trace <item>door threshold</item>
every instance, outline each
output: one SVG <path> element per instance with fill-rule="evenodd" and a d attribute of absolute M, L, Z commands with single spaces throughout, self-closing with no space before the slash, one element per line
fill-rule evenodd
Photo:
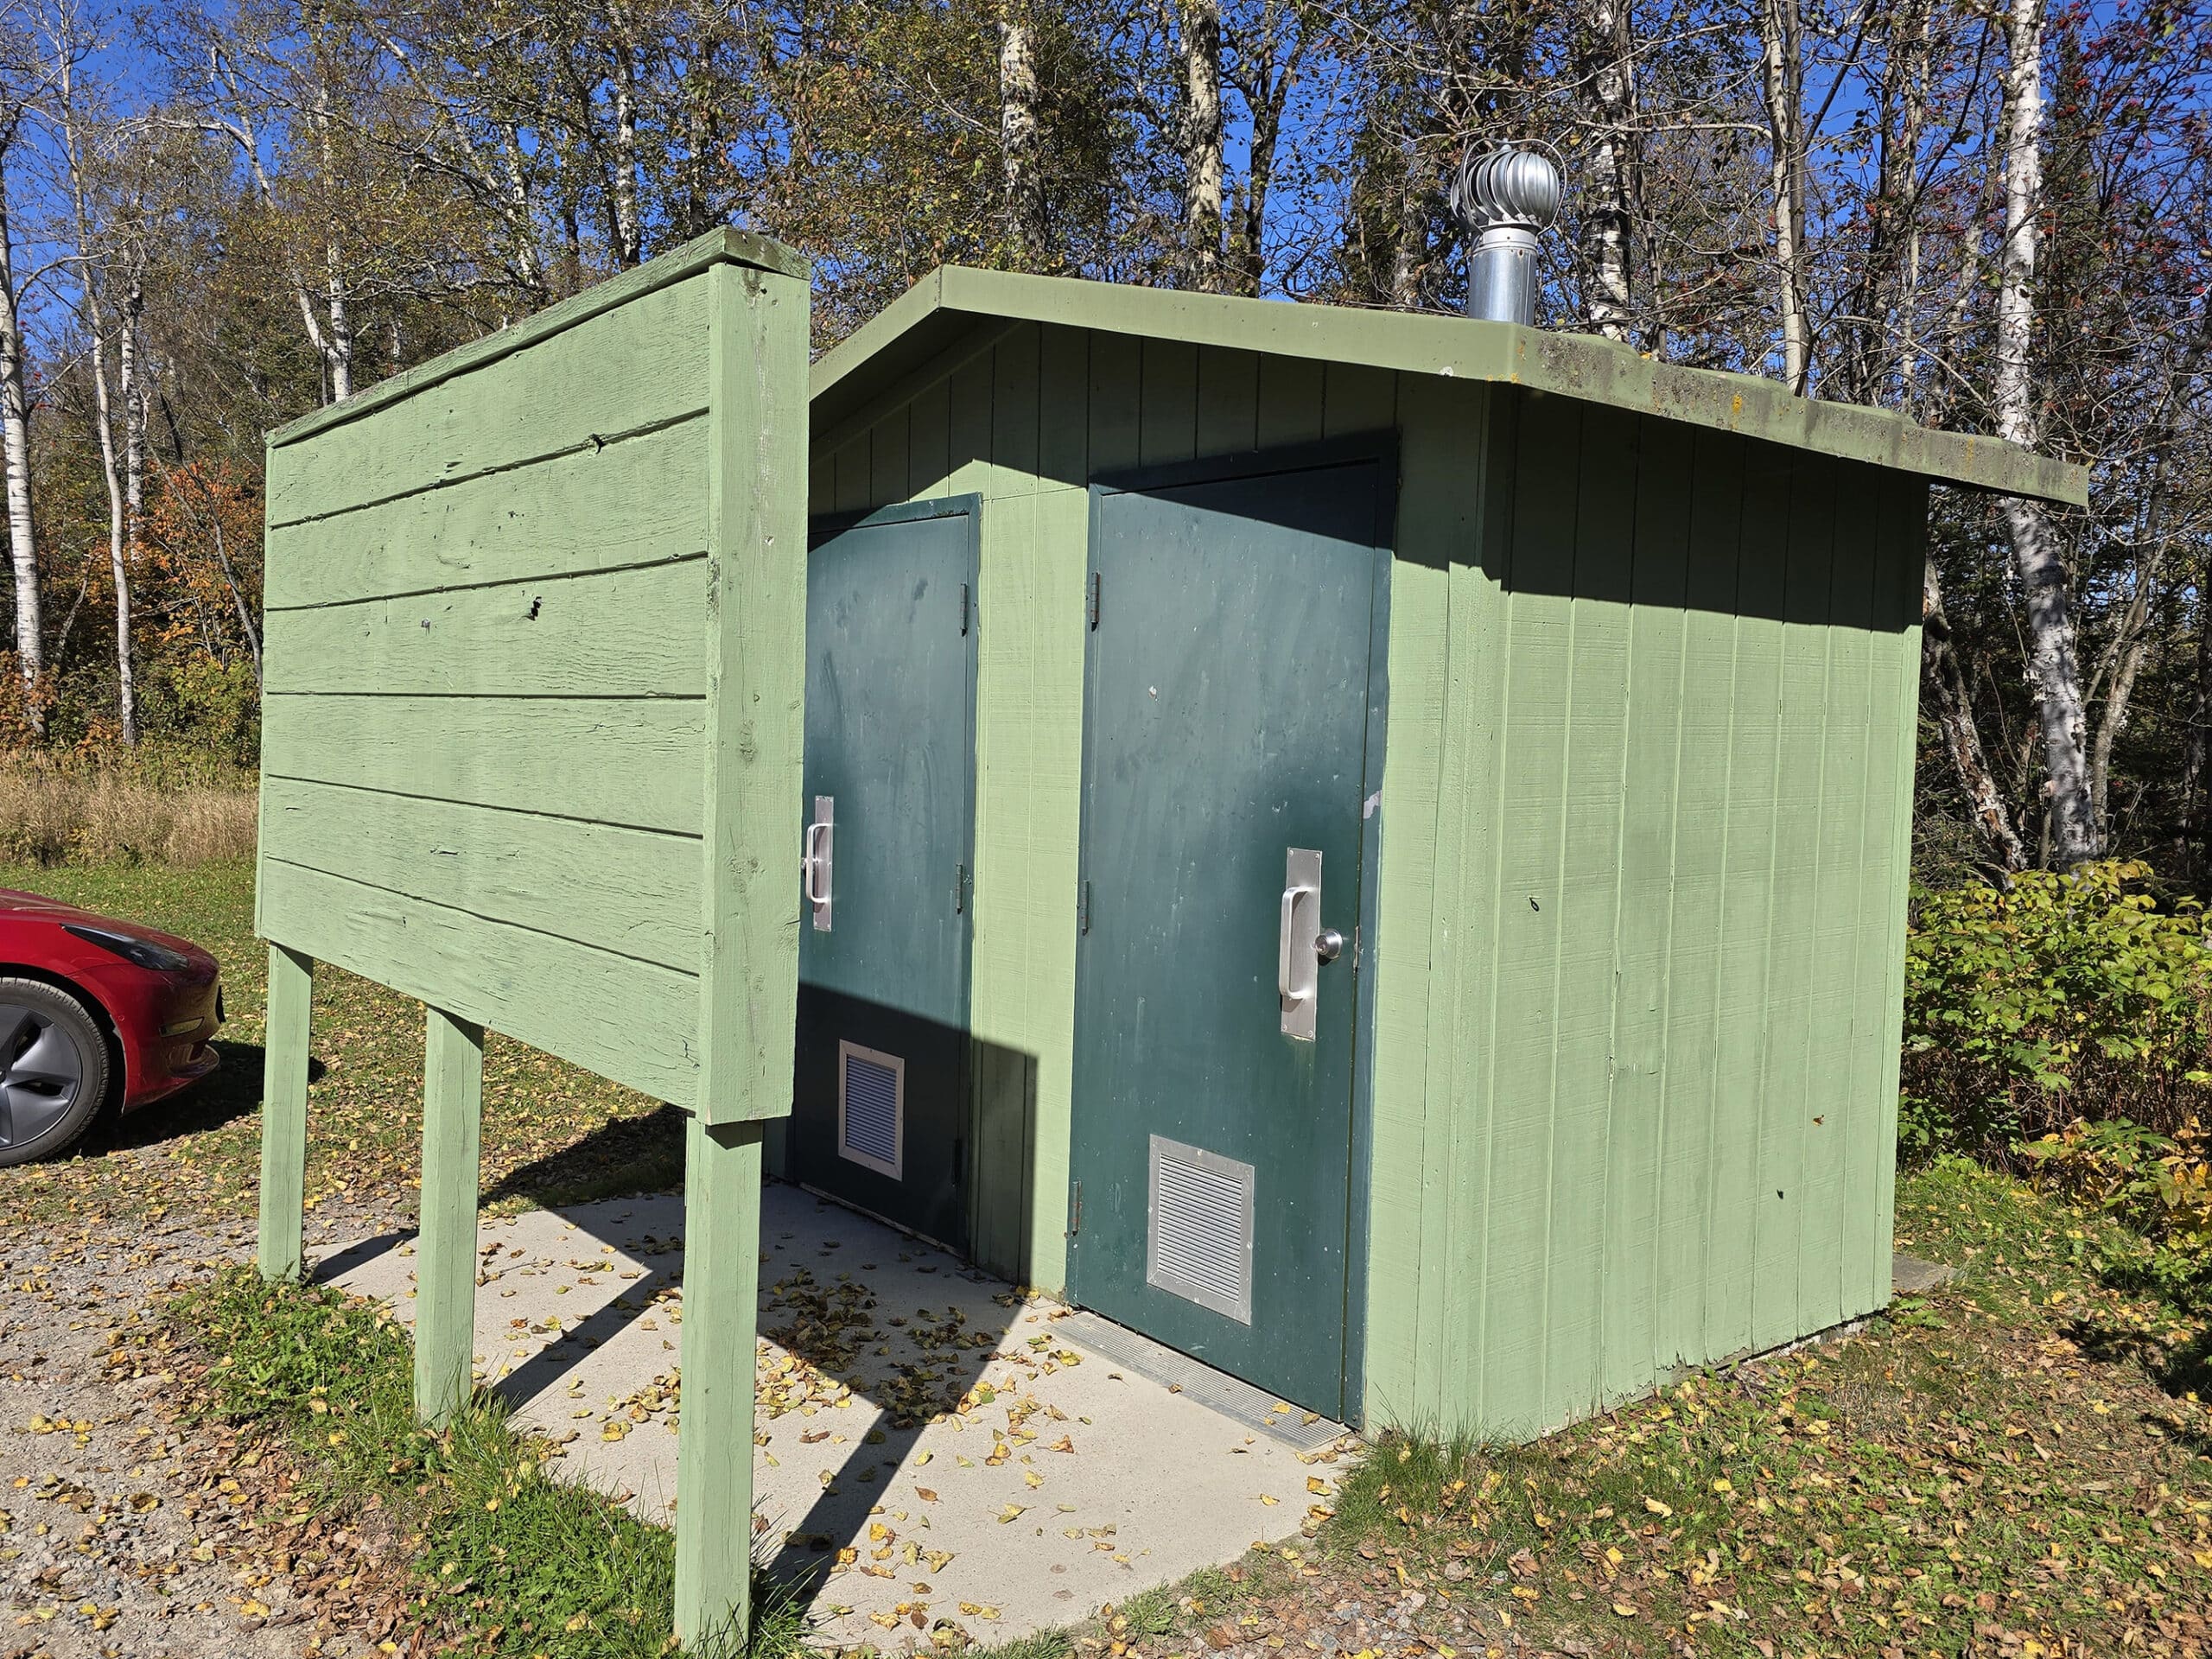
<path fill-rule="evenodd" d="M 1317 1452 L 1355 1432 L 1343 1424 L 1295 1406 L 1281 1411 L 1281 1398 L 1088 1311 L 1076 1311 L 1054 1322 L 1052 1329 L 1144 1377 L 1167 1387 L 1301 1452 Z"/>

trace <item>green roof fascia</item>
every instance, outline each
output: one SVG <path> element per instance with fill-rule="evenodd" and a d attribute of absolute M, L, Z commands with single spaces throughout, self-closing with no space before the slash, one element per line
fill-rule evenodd
<path fill-rule="evenodd" d="M 1903 471 L 1943 484 L 2076 506 L 2088 504 L 2088 469 L 1993 438 L 1928 429 L 1891 410 L 1796 397 L 1767 378 L 1665 364 L 1600 337 L 1448 316 L 1262 300 L 946 266 L 931 274 L 814 365 L 811 378 L 812 423 L 817 445 L 839 441 L 883 388 L 903 378 L 930 379 L 979 322 L 1033 322 L 1530 388 Z"/>
<path fill-rule="evenodd" d="M 268 448 L 284 446 L 366 415 L 542 341 L 594 317 L 725 262 L 744 264 L 811 282 L 811 262 L 784 244 L 754 233 L 722 226 L 507 327 L 447 352 L 346 399 L 294 419 L 266 435 Z"/>

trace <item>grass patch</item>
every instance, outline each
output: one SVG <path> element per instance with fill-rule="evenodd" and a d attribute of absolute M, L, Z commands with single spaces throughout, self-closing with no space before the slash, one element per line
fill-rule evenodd
<path fill-rule="evenodd" d="M 218 1039 L 224 1066 L 202 1084 L 124 1119 L 99 1124 L 69 1159 L 11 1170 L 0 1196 L 0 1219 L 16 1222 L 251 1214 L 257 1198 L 267 948 L 254 937 L 252 861 L 232 858 L 185 870 L 164 865 L 0 866 L 0 882 L 154 925 L 200 943 L 223 963 L 228 1020 Z M 651 1099 L 495 1033 L 487 1038 L 484 1085 L 483 1166 L 486 1208 L 498 1212 L 673 1186 L 681 1182 L 683 1140 L 680 1115 Z M 424 1014 L 419 1002 L 327 965 L 316 976 L 307 1195 L 309 1211 L 328 1203 L 410 1212 L 419 1177 Z"/>
<path fill-rule="evenodd" d="M 1904 1299 L 1861 1335 L 1669 1388 L 1651 1400 L 1526 1446 L 1389 1442 L 1351 1474 L 1319 1541 L 1325 1550 L 1439 1586 L 1487 1591 L 1533 1630 L 1579 1637 L 1596 1652 L 1655 1650 L 1674 1637 L 1708 1638 L 1723 1651 L 1958 1652 L 2011 1639 L 2068 1653 L 2126 1651 L 2212 1610 L 2212 1467 L 2198 1452 L 2209 1420 L 2198 1402 L 2163 1392 L 2155 1351 L 2189 1334 L 2179 1312 L 2115 1289 L 2110 1268 L 2130 1248 L 2118 1230 L 1962 1160 L 1948 1160 L 1900 1183 L 1899 1246 L 1960 1268 L 1959 1280 L 1926 1299 Z"/>
<path fill-rule="evenodd" d="M 2179 1361 L 2204 1348 L 2202 1324 L 2140 1270 L 2147 1246 L 2113 1224 L 1959 1159 L 1899 1177 L 1897 1247 L 1958 1268 L 1955 1280 L 1923 1298 L 1904 1298 L 1857 1334 L 1683 1382 L 1528 1446 L 1390 1436 L 1343 1475 L 1305 1541 L 1251 1555 L 1205 1586 L 1183 1585 L 1165 1628 L 1084 1626 L 1069 1639 L 1076 1656 L 1294 1653 L 1320 1636 L 1349 1650 L 1477 1655 L 1533 1649 L 1583 1655 L 1788 1655 L 2203 1653 L 2212 1643 L 2212 1422 Z M 1008 1659 L 1057 1659 L 1027 1643 Z"/>
<path fill-rule="evenodd" d="M 412 1579 L 410 1617 L 449 1650 L 480 1656 L 544 1656 L 546 1659 L 639 1659 L 677 1651 L 670 1629 L 674 1537 L 588 1489 L 547 1478 L 542 1442 L 517 1429 L 498 1403 L 480 1393 L 446 1431 L 429 1433 L 412 1416 L 412 1344 L 386 1311 L 324 1287 L 265 1285 L 250 1268 L 235 1268 L 177 1299 L 168 1312 L 177 1338 L 215 1356 L 201 1376 L 202 1408 L 275 1441 L 298 1469 L 310 1502 L 345 1515 L 379 1509 L 397 1529 Z M 797 1653 L 801 1620 L 789 1598 L 756 1586 L 754 1630 L 747 1651 L 764 1659 Z"/>

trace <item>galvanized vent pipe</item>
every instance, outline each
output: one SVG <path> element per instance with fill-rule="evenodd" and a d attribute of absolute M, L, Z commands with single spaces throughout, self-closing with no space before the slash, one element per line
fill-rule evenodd
<path fill-rule="evenodd" d="M 1547 155 L 1511 143 L 1500 143 L 1462 159 L 1449 188 L 1450 207 L 1471 238 L 1466 313 L 1470 317 L 1528 325 L 1533 322 L 1537 279 L 1538 235 L 1554 222 L 1561 202 L 1562 181 L 1560 168 Z"/>

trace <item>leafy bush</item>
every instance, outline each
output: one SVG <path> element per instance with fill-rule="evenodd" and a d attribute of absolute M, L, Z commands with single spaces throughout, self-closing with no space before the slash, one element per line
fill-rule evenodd
<path fill-rule="evenodd" d="M 1980 885 L 1916 893 L 1916 919 L 1908 941 L 1900 1128 L 1901 1150 L 1919 1156 L 1949 1147 L 2018 1165 L 2022 1142 L 2061 1133 L 2078 1119 L 2089 1126 L 2125 1120 L 2155 1135 L 2172 1137 L 2198 1115 L 2212 1118 L 2212 956 L 2199 903 L 2184 899 L 2164 908 L 2142 887 L 2152 873 L 2145 864 L 2111 861 L 2066 874 L 2026 872 L 2007 890 Z"/>

